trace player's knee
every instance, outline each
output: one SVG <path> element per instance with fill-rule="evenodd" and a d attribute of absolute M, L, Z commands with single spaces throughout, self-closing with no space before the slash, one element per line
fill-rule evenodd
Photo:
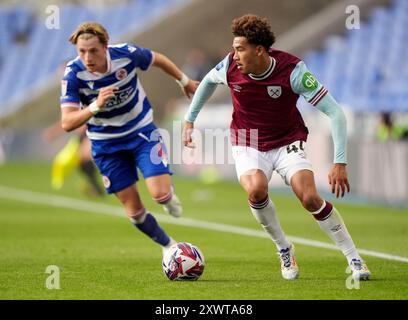
<path fill-rule="evenodd" d="M 160 189 L 159 189 L 152 192 L 151 193 L 153 200 L 160 204 L 163 204 L 167 202 L 171 199 L 172 195 L 172 191 L 171 188 L 167 188 L 165 187 Z"/>
<path fill-rule="evenodd" d="M 266 178 L 263 173 L 262 174 L 258 174 L 241 176 L 240 181 L 241 186 L 243 187 L 247 194 L 250 202 L 257 203 L 264 200 L 268 195 L 268 182 Z"/>
<path fill-rule="evenodd" d="M 267 187 L 263 186 L 254 186 L 248 190 L 247 191 L 249 201 L 254 202 L 252 203 L 257 203 L 264 200 L 268 195 Z"/>
<path fill-rule="evenodd" d="M 317 194 L 313 193 L 309 193 L 305 192 L 300 199 L 302 204 L 305 209 L 311 212 L 318 211 L 321 205 L 321 200 L 319 196 Z"/>

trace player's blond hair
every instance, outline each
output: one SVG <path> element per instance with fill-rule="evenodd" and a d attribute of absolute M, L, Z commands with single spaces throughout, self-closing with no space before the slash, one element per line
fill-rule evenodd
<path fill-rule="evenodd" d="M 76 28 L 76 29 L 71 35 L 69 39 L 69 40 L 72 44 L 76 44 L 79 38 L 80 37 L 85 40 L 86 40 L 94 36 L 98 37 L 100 42 L 104 45 L 108 45 L 109 37 L 107 30 L 100 24 L 96 22 L 85 22 L 81 24 Z"/>

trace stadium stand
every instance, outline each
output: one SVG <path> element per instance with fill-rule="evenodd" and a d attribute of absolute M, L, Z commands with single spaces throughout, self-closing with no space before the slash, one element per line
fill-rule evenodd
<path fill-rule="evenodd" d="M 355 112 L 378 112 L 383 111 L 404 112 L 408 111 L 408 46 L 406 45 L 408 37 L 408 1 L 402 0 L 394 0 L 389 7 L 376 7 L 372 12 L 367 22 L 361 24 L 359 30 L 348 30 L 344 36 L 333 36 L 326 39 L 322 50 L 307 53 L 304 58 L 310 69 L 314 72 L 321 82 L 325 84 L 340 103 L 350 106 Z"/>
<path fill-rule="evenodd" d="M 43 20 L 36 16 L 30 7 L 18 6 L 0 8 L 0 112 L 26 95 L 22 94 L 46 81 L 53 75 L 69 60 L 76 56 L 75 47 L 70 45 L 67 40 L 74 27 L 84 21 L 95 21 L 102 22 L 110 32 L 112 40 L 119 39 L 121 35 L 135 29 L 141 30 L 155 19 L 166 14 L 169 8 L 174 8 L 189 1 L 187 0 L 131 0 L 121 5 L 103 7 L 97 10 L 91 10 L 86 6 L 75 4 L 61 4 L 60 9 L 60 29 L 47 29 Z"/>

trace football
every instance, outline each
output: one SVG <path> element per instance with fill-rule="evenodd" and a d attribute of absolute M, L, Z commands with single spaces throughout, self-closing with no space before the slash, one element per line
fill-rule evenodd
<path fill-rule="evenodd" d="M 200 249 L 196 246 L 190 243 L 184 242 L 180 242 L 173 245 L 164 253 L 162 263 L 163 270 L 168 279 L 173 281 L 180 280 L 191 281 L 198 280 L 203 273 L 205 264 L 203 255 Z"/>

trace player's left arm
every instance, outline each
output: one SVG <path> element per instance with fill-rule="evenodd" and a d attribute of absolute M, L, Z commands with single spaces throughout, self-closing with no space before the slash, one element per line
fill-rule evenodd
<path fill-rule="evenodd" d="M 335 155 L 334 164 L 328 176 L 329 184 L 331 185 L 332 193 L 335 193 L 336 197 L 344 197 L 345 191 L 350 192 L 350 186 L 348 180 L 346 167 L 347 161 L 346 157 L 347 137 L 347 122 L 343 111 L 329 92 L 316 104 L 317 108 L 328 116 L 331 120 L 332 132 L 332 136 L 334 144 L 334 149 Z"/>
<path fill-rule="evenodd" d="M 347 163 L 347 122 L 343 111 L 336 101 L 328 91 L 312 74 L 307 68 L 302 60 L 297 65 L 291 75 L 291 83 L 293 91 L 301 95 L 310 103 L 329 117 L 331 121 L 332 135 L 334 146 L 334 163 L 328 175 L 328 180 L 331 187 L 331 191 L 338 197 L 343 197 L 346 191 L 350 191 L 346 167 Z"/>
<path fill-rule="evenodd" d="M 152 65 L 161 69 L 165 72 L 173 77 L 180 86 L 184 94 L 189 98 L 196 90 L 198 86 L 199 82 L 189 79 L 176 65 L 176 64 L 163 54 L 153 51 L 149 49 L 140 47 L 135 45 L 128 44 L 127 47 L 130 57 L 134 62 L 136 67 L 137 67 L 144 71 L 148 70 Z"/>
<path fill-rule="evenodd" d="M 200 82 L 193 80 L 189 79 L 187 75 L 186 75 L 176 66 L 174 62 L 170 60 L 167 56 L 157 52 L 153 52 L 153 60 L 152 65 L 158 67 L 168 74 L 173 77 L 180 86 L 184 94 L 189 98 L 193 94 L 194 94 Z"/>

